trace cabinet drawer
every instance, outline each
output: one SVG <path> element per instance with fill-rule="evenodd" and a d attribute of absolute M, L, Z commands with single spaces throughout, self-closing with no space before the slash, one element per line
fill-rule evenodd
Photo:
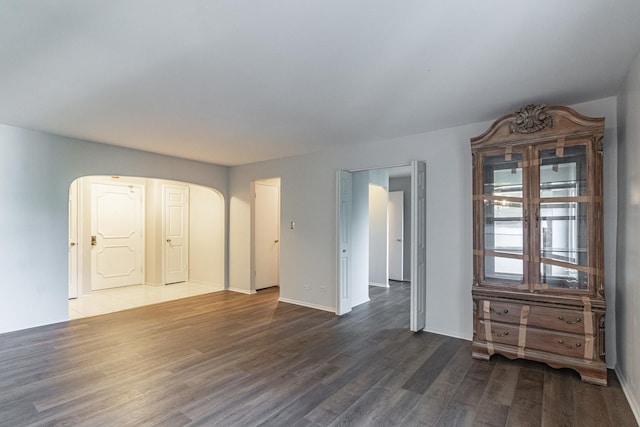
<path fill-rule="evenodd" d="M 492 321 L 490 334 L 491 342 L 509 345 L 517 346 L 518 344 L 519 325 L 505 324 Z M 480 321 L 478 326 L 477 335 L 478 339 L 482 341 L 487 341 L 487 325 L 484 321 Z"/>
<path fill-rule="evenodd" d="M 572 309 L 560 309 L 551 307 L 537 306 L 531 306 L 528 322 L 529 326 L 580 334 L 585 334 L 585 320 L 590 321 L 592 334 L 593 332 L 594 316 L 591 312 L 586 319 L 582 309 L 570 310 Z"/>
<path fill-rule="evenodd" d="M 578 334 L 585 334 L 585 320 L 591 321 L 591 332 L 594 333 L 595 316 L 591 312 L 586 319 L 583 310 L 579 307 L 575 309 L 562 309 L 551 307 L 536 305 L 530 305 L 530 310 L 527 321 L 528 326 Z M 490 309 L 489 317 L 492 321 L 498 321 L 504 323 L 520 324 L 521 318 L 521 311 L 524 304 L 510 302 L 494 301 L 489 301 Z M 479 319 L 486 320 L 487 318 L 484 311 L 484 300 L 478 300 Z"/>
<path fill-rule="evenodd" d="M 535 349 L 566 356 L 580 358 L 585 356 L 585 335 L 570 334 L 528 327 L 526 334 L 526 340 L 525 349 Z"/>
<path fill-rule="evenodd" d="M 580 335 L 553 331 L 535 328 L 528 326 L 523 329 L 524 337 L 524 348 L 539 350 L 560 355 L 578 358 L 583 358 L 585 353 L 585 335 Z M 491 321 L 491 329 L 490 334 L 491 342 L 518 347 L 519 341 L 520 327 L 517 325 L 507 324 Z M 487 342 L 487 324 L 482 319 L 478 324 L 477 337 L 480 341 Z"/>
<path fill-rule="evenodd" d="M 493 321 L 497 321 L 505 323 L 512 323 L 519 324 L 520 322 L 522 304 L 504 302 L 500 301 L 488 301 L 490 308 L 489 318 Z M 486 320 L 484 309 L 485 300 L 478 300 L 479 318 Z"/>

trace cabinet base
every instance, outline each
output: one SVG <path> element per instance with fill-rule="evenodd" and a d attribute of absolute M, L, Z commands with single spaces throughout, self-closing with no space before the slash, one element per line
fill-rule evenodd
<path fill-rule="evenodd" d="M 553 368 L 567 368 L 572 369 L 579 373 L 582 381 L 603 386 L 607 386 L 607 371 L 606 364 L 601 361 L 597 361 L 573 358 L 536 350 L 524 350 L 524 357 L 519 357 L 517 348 L 497 343 L 493 344 L 493 351 L 490 353 L 486 342 L 474 340 L 472 344 L 472 357 L 476 359 L 488 361 L 493 354 L 499 354 L 511 359 L 516 359 L 520 358 L 533 361 L 545 363 Z"/>

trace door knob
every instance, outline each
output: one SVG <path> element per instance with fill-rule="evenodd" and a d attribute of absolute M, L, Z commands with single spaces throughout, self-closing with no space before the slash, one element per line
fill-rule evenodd
<path fill-rule="evenodd" d="M 165 240 L 168 242 L 166 243 L 171 243 L 172 240 L 170 239 Z"/>
<path fill-rule="evenodd" d="M 97 244 L 97 237 L 94 235 L 92 235 L 91 238 L 91 246 L 96 246 Z"/>
<path fill-rule="evenodd" d="M 275 239 L 277 240 L 274 240 L 274 243 L 279 243 L 279 240 Z"/>
<path fill-rule="evenodd" d="M 72 247 L 76 246 L 76 243 L 75 242 L 71 242 L 69 243 L 70 247 Z"/>

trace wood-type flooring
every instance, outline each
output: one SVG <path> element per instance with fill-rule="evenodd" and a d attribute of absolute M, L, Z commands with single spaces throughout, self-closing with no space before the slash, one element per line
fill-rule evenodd
<path fill-rule="evenodd" d="M 277 288 L 261 291 L 256 295 L 245 295 L 226 291 L 0 335 L 0 426 L 64 425 L 75 426 L 256 426 L 392 426 L 630 426 L 637 425 L 616 376 L 610 372 L 608 388 L 583 383 L 573 371 L 552 369 L 543 364 L 493 357 L 488 363 L 471 359 L 471 342 L 435 334 L 408 332 L 410 286 L 395 282 L 391 288 L 371 288 L 371 302 L 356 307 L 350 314 L 340 318 L 331 313 L 279 302 Z"/>

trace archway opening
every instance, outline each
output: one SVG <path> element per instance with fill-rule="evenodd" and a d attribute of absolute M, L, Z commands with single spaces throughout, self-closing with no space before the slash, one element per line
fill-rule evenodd
<path fill-rule="evenodd" d="M 71 183 L 69 191 L 69 317 L 78 318 L 107 313 L 155 303 L 223 290 L 225 281 L 225 208 L 223 195 L 215 189 L 194 184 L 162 179 L 124 176 L 88 176 L 79 178 Z"/>

